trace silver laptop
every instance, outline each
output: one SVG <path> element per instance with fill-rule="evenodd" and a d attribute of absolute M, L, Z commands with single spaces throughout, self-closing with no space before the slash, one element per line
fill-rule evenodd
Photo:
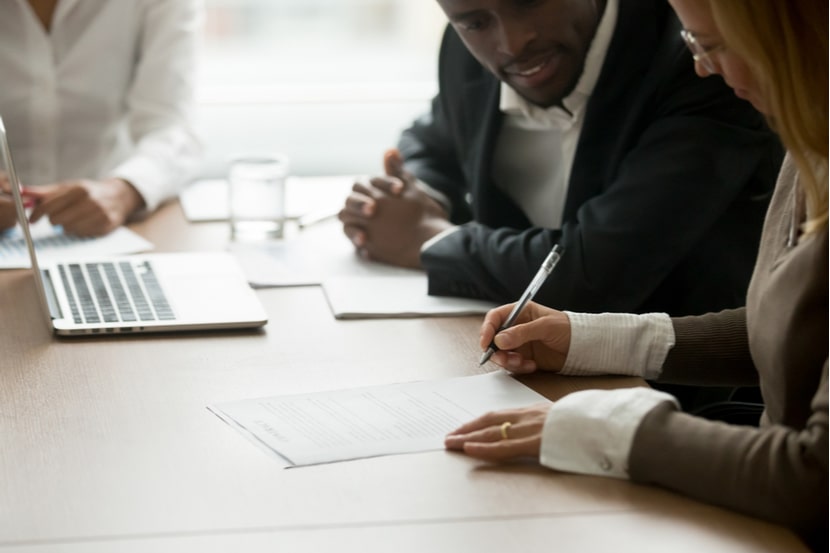
<path fill-rule="evenodd" d="M 43 313 L 57 334 L 67 336 L 99 334 L 186 331 L 212 329 L 257 328 L 267 323 L 267 314 L 233 256 L 226 252 L 170 253 L 75 259 L 60 259 L 38 260 L 20 190 L 20 182 L 15 171 L 4 125 L 0 117 L 0 151 L 10 183 L 19 221 L 27 246 Z"/>

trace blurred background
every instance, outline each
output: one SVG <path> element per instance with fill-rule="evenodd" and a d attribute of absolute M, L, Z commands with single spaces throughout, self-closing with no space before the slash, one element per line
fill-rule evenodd
<path fill-rule="evenodd" d="M 379 172 L 383 150 L 394 145 L 401 130 L 428 108 L 429 101 L 437 90 L 436 80 L 438 47 L 446 19 L 434 0 L 206 0 L 207 10 L 200 80 L 197 91 L 196 128 L 204 142 L 206 159 L 200 178 L 219 177 L 225 174 L 229 157 L 240 152 L 282 151 L 291 157 L 293 175 L 359 174 Z"/>

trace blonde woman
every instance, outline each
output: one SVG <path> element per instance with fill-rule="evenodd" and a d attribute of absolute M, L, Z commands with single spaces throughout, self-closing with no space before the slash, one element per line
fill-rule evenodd
<path fill-rule="evenodd" d="M 814 549 L 828 549 L 828 3 L 788 0 L 669 0 L 685 28 L 683 36 L 693 54 L 699 76 L 721 75 L 737 94 L 766 114 L 788 151 L 766 221 L 760 249 L 745 308 L 695 317 L 673 318 L 657 313 L 643 315 L 562 313 L 532 303 L 520 317 L 518 324 L 494 337 L 499 350 L 491 359 L 516 374 L 546 369 L 572 375 L 631 374 L 666 382 L 730 385 L 760 382 L 766 407 L 759 427 L 722 424 L 683 414 L 672 396 L 647 388 L 577 392 L 553 404 L 484 415 L 446 436 L 446 447 L 484 460 L 503 460 L 523 456 L 538 456 L 542 464 L 558 470 L 624 478 L 655 485 L 791 527 Z M 481 345 L 486 348 L 510 310 L 509 304 L 489 312 L 482 327 Z"/>

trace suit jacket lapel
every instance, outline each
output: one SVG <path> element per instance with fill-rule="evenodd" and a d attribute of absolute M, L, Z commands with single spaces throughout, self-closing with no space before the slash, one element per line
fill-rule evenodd
<path fill-rule="evenodd" d="M 564 212 L 563 221 L 573 220 L 579 207 L 589 199 L 601 192 L 602 182 L 611 182 L 614 178 L 602 178 L 603 167 L 618 167 L 611 159 L 618 144 L 624 141 L 624 137 L 620 135 L 631 106 L 635 106 L 641 93 L 641 84 L 652 62 L 652 53 L 657 48 L 659 27 L 663 18 L 658 9 L 668 10 L 667 6 L 656 6 L 654 0 L 619 0 L 617 23 L 600 75 L 588 104 L 582 130 L 573 163 Z"/>

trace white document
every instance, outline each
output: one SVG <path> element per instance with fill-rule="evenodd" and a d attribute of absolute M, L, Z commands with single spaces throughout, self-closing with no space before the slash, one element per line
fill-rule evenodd
<path fill-rule="evenodd" d="M 230 245 L 230 250 L 240 263 L 250 284 L 255 288 L 308 285 L 320 285 L 328 278 L 336 276 L 367 276 L 424 275 L 421 271 L 406 269 L 364 260 L 357 255 L 353 245 L 342 232 L 342 224 L 337 220 L 330 220 L 311 226 L 288 238 L 252 244 L 239 243 Z"/>
<path fill-rule="evenodd" d="M 488 411 L 522 407 L 549 400 L 519 382 L 502 370 L 481 375 L 296 395 L 279 396 L 222 403 L 209 406 L 210 410 L 259 445 L 276 454 L 290 466 L 300 466 L 371 457 L 442 449 L 445 434 Z"/>
<path fill-rule="evenodd" d="M 153 244 L 127 228 L 122 226 L 102 237 L 85 238 L 63 234 L 61 227 L 53 227 L 45 217 L 30 227 L 39 260 L 67 258 L 116 254 L 126 254 L 152 250 Z M 0 269 L 30 268 L 31 264 L 25 240 L 19 226 L 0 234 Z"/>
<path fill-rule="evenodd" d="M 463 298 L 428 296 L 428 278 L 423 271 L 403 268 L 365 260 L 357 255 L 352 244 L 343 234 L 340 222 L 335 220 L 314 225 L 289 238 L 254 244 L 233 244 L 230 248 L 242 267 L 250 284 L 256 288 L 280 286 L 322 285 L 335 318 L 387 318 L 483 314 L 497 305 L 490 302 Z"/>
<path fill-rule="evenodd" d="M 306 219 L 310 222 L 319 218 L 335 215 L 342 207 L 357 177 L 347 176 L 311 176 L 307 177 L 289 176 L 286 182 L 286 218 L 298 220 L 302 226 Z M 187 186 L 179 195 L 180 203 L 187 219 L 191 222 L 227 221 L 228 217 L 228 194 L 227 181 L 223 179 L 205 179 L 195 181 Z"/>
<path fill-rule="evenodd" d="M 498 305 L 491 302 L 462 298 L 428 295 L 428 281 L 425 273 L 417 272 L 413 274 L 399 275 L 350 277 L 346 276 L 331 277 L 323 281 L 323 288 L 334 316 L 339 319 L 373 318 L 469 315 L 484 314 Z"/>

